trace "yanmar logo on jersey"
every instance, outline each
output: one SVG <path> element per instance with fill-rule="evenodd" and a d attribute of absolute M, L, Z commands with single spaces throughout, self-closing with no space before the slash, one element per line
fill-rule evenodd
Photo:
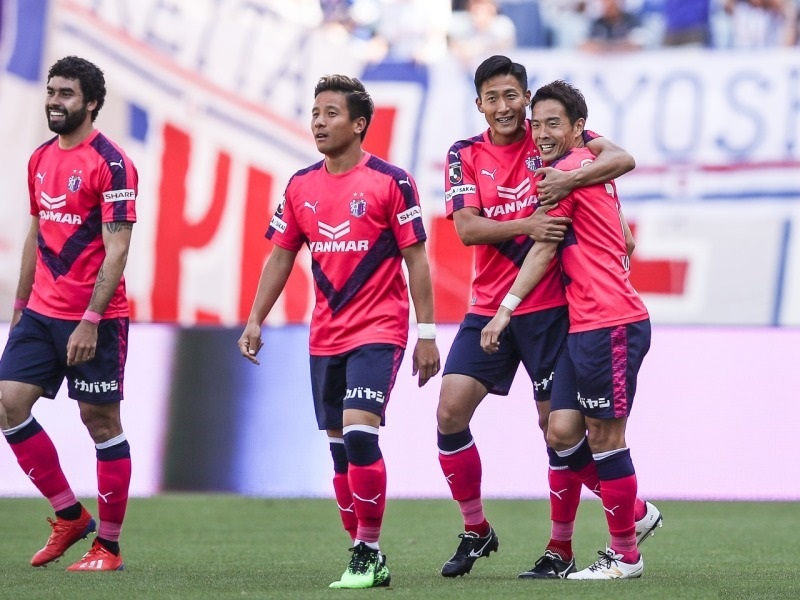
<path fill-rule="evenodd" d="M 69 224 L 82 224 L 81 216 L 77 214 L 62 212 L 58 210 L 66 206 L 66 194 L 55 197 L 51 197 L 45 191 L 40 191 L 40 201 L 44 208 L 39 211 L 40 220 Z"/>
<path fill-rule="evenodd" d="M 136 199 L 136 195 L 135 190 L 129 189 L 122 189 L 120 190 L 115 190 L 107 191 L 103 193 L 104 202 L 132 201 Z"/>
<path fill-rule="evenodd" d="M 504 199 L 508 199 L 512 201 L 494 206 L 484 207 L 484 212 L 486 217 L 491 218 L 500 215 L 512 214 L 535 205 L 538 199 L 535 194 L 528 195 L 531 189 L 531 184 L 530 180 L 526 179 L 514 188 L 510 188 L 501 186 L 497 186 L 498 197 Z"/>
<path fill-rule="evenodd" d="M 457 195 L 468 194 L 476 194 L 476 185 L 471 184 L 467 185 L 455 186 L 446 192 L 445 197 L 445 201 L 447 202 L 451 201 L 453 197 Z"/>
<path fill-rule="evenodd" d="M 422 216 L 421 210 L 419 206 L 414 206 L 396 215 L 400 225 L 405 224 L 415 219 L 421 218 Z"/>

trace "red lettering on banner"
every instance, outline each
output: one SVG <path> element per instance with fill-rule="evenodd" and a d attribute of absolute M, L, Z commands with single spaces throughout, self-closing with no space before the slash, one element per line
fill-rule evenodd
<path fill-rule="evenodd" d="M 462 243 L 452 222 L 442 215 L 431 219 L 430 224 L 430 239 L 428 244 L 434 289 L 435 311 L 435 320 L 439 323 L 460 323 L 467 311 L 473 270 L 473 251 Z"/>
<path fill-rule="evenodd" d="M 363 147 L 366 151 L 385 160 L 389 161 L 390 149 L 397 109 L 390 107 L 376 107 L 363 145 Z"/>
<path fill-rule="evenodd" d="M 630 276 L 630 281 L 637 291 L 644 294 L 684 295 L 686 280 L 689 266 L 688 261 L 680 259 L 638 259 L 635 251 L 631 257 Z M 631 230 L 635 237 L 635 224 L 629 223 Z"/>
<path fill-rule="evenodd" d="M 212 240 L 217 231 L 221 221 L 226 202 L 231 160 L 227 153 L 219 153 L 215 170 L 212 201 L 205 215 L 197 222 L 187 222 L 185 211 L 187 200 L 187 181 L 191 144 L 188 134 L 170 125 L 165 125 L 163 133 L 164 145 L 158 194 L 159 212 L 157 218 L 154 284 L 151 299 L 153 321 L 177 321 L 179 316 L 181 271 L 180 261 L 183 250 L 187 248 L 202 248 Z M 196 315 L 206 322 L 219 322 L 219 317 L 206 312 Z"/>
<path fill-rule="evenodd" d="M 242 237 L 242 251 L 241 278 L 238 317 L 241 322 L 245 322 L 248 317 L 256 294 L 261 272 L 273 245 L 264 235 L 275 208 L 270 206 L 270 200 L 272 196 L 273 178 L 270 174 L 251 167 L 248 171 L 247 192 Z M 307 321 L 310 281 L 304 270 L 297 265 L 290 275 L 281 298 L 284 303 L 284 312 L 288 323 L 302 323 Z"/>

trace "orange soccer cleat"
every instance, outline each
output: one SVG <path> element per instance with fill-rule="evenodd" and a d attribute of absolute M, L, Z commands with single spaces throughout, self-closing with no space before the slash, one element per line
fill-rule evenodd
<path fill-rule="evenodd" d="M 96 539 L 95 539 L 90 550 L 77 562 L 67 568 L 67 571 L 75 572 L 80 571 L 122 571 L 125 567 L 121 556 L 114 554 L 106 548 Z"/>
<path fill-rule="evenodd" d="M 95 531 L 96 527 L 95 521 L 87 510 L 82 506 L 80 517 L 76 520 L 66 520 L 58 517 L 54 522 L 51 518 L 47 519 L 53 530 L 45 546 L 33 556 L 31 563 L 33 567 L 45 566 L 49 563 L 56 561 L 63 556 L 67 549 L 81 539 L 85 539 L 89 534 Z"/>

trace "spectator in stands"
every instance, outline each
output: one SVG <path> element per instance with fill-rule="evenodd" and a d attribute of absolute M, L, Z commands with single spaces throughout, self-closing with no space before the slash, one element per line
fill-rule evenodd
<path fill-rule="evenodd" d="M 454 11 L 449 34 L 449 47 L 456 57 L 471 69 L 474 63 L 479 60 L 483 60 L 486 56 L 504 53 L 516 46 L 516 31 L 514 23 L 508 16 L 499 14 L 497 0 L 469 0 L 467 4 L 467 11 Z"/>
<path fill-rule="evenodd" d="M 543 19 L 545 26 L 550 47 L 561 49 L 572 49 L 580 47 L 588 37 L 588 32 L 591 19 L 588 10 L 588 3 L 584 0 L 549 0 L 540 4 Z"/>
<path fill-rule="evenodd" d="M 711 34 L 710 19 L 711 11 L 710 0 L 663 0 L 662 7 L 662 12 L 664 24 L 664 33 L 662 42 L 663 46 L 696 46 L 707 47 L 711 45 Z"/>
<path fill-rule="evenodd" d="M 516 33 L 516 46 L 522 48 L 545 47 L 548 42 L 540 7 L 540 0 L 498 0 L 498 6 L 500 14 L 508 16 L 514 24 Z"/>
<path fill-rule="evenodd" d="M 625 10 L 622 0 L 601 0 L 601 6 L 600 15 L 591 22 L 587 39 L 580 48 L 592 52 L 614 52 L 636 50 L 642 49 L 645 45 L 646 39 L 646 33 L 637 14 Z"/>
<path fill-rule="evenodd" d="M 724 8 L 730 19 L 730 46 L 739 49 L 753 49 L 786 46 L 793 46 L 797 40 L 797 3 L 793 0 L 725 0 Z"/>

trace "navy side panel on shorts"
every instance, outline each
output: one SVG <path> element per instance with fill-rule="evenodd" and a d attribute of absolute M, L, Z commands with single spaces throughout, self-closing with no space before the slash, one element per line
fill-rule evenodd
<path fill-rule="evenodd" d="M 404 347 L 388 344 L 368 344 L 339 355 L 310 357 L 311 385 L 317 423 L 320 430 L 333 429 L 343 429 L 343 409 L 361 409 L 381 416 L 381 425 L 385 424 L 385 412 L 404 353 Z"/>
<path fill-rule="evenodd" d="M 590 331 L 570 334 L 567 341 L 569 356 L 573 364 L 577 391 L 577 400 L 585 415 L 594 418 L 621 418 L 630 415 L 637 384 L 638 373 L 644 358 L 650 348 L 651 332 L 650 321 L 646 319 L 638 322 Z"/>

